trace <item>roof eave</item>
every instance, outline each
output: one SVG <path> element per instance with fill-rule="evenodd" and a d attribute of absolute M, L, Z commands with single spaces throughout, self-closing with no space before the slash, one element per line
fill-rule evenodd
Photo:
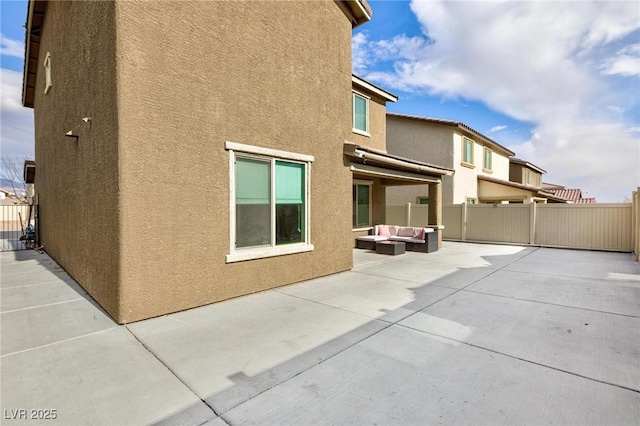
<path fill-rule="evenodd" d="M 482 139 L 483 141 L 496 148 L 504 152 L 508 157 L 515 156 L 514 152 L 505 147 L 493 140 L 461 122 L 452 120 L 431 118 L 405 114 L 387 112 L 387 116 L 409 119 L 453 127 L 471 134 Z"/>
<path fill-rule="evenodd" d="M 370 6 L 366 0 L 343 0 L 343 3 L 345 3 L 352 15 L 352 29 L 371 20 L 372 14 L 372 10 Z"/>
<path fill-rule="evenodd" d="M 365 89 L 382 97 L 388 101 L 393 102 L 398 102 L 398 97 L 385 90 L 378 87 L 356 75 L 352 73 L 352 83 L 353 83 Z"/>
<path fill-rule="evenodd" d="M 33 108 L 38 70 L 40 40 L 47 2 L 46 0 L 29 0 L 27 14 L 27 18 L 25 38 L 25 51 L 23 73 L 22 102 L 23 106 Z"/>

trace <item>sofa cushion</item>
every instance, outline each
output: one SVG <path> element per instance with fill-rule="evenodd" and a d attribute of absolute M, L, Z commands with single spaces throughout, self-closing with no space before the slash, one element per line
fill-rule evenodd
<path fill-rule="evenodd" d="M 410 227 L 400 227 L 397 233 L 397 236 L 402 237 L 414 237 L 414 229 L 416 228 Z"/>
<path fill-rule="evenodd" d="M 376 225 L 374 232 L 376 235 L 387 236 L 391 235 L 390 233 L 389 226 L 387 225 Z"/>
<path fill-rule="evenodd" d="M 358 240 L 365 241 L 384 241 L 390 238 L 387 236 L 374 235 L 370 235 L 368 236 L 364 236 L 355 238 Z"/>
<path fill-rule="evenodd" d="M 392 241 L 410 241 L 414 238 L 410 237 L 396 236 L 392 236 L 388 238 Z"/>

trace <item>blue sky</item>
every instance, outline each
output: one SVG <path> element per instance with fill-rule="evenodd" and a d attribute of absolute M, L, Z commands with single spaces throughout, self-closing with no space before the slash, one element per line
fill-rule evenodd
<path fill-rule="evenodd" d="M 399 96 L 398 103 L 388 105 L 388 111 L 461 121 L 511 149 L 516 155 L 545 169 L 544 181 L 582 189 L 585 197 L 596 197 L 599 202 L 620 202 L 640 185 L 640 7 L 637 2 L 612 1 L 459 1 L 418 0 L 414 1 L 370 1 L 374 13 L 372 21 L 356 29 L 353 36 L 354 72 Z"/>
<path fill-rule="evenodd" d="M 372 21 L 357 28 L 353 34 L 353 62 L 354 72 L 399 96 L 399 101 L 388 105 L 388 111 L 461 121 L 513 150 L 517 156 L 546 169 L 545 181 L 583 189 L 587 197 L 596 197 L 599 202 L 620 202 L 640 185 L 640 7 L 636 1 L 489 1 L 399 0 L 395 1 L 370 1 L 374 13 Z M 2 156 L 33 156 L 33 111 L 20 106 L 24 44 L 24 27 L 27 1 L 0 1 L 2 42 L 1 57 L 1 118 Z"/>

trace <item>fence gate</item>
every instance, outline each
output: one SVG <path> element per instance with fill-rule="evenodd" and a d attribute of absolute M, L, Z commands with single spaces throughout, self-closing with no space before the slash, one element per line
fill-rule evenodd
<path fill-rule="evenodd" d="M 8 205 L 0 205 L 0 251 L 13 251 L 30 249 L 35 247 L 36 232 L 35 213 L 35 206 L 24 204 L 12 204 Z"/>

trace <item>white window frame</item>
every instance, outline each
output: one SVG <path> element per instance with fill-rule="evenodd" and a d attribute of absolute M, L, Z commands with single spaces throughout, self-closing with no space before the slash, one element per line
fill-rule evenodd
<path fill-rule="evenodd" d="M 356 222 L 355 227 L 352 222 L 352 228 L 354 231 L 359 230 L 366 230 L 370 229 L 373 225 L 372 216 L 373 205 L 372 201 L 373 195 L 372 191 L 373 187 L 373 181 L 363 180 L 354 179 L 352 185 L 352 191 L 355 186 L 357 192 L 357 185 L 365 185 L 369 187 L 369 210 L 368 225 L 358 227 Z M 357 212 L 357 207 L 354 205 L 352 208 L 356 207 L 356 214 Z M 357 193 L 355 202 L 357 203 Z"/>
<path fill-rule="evenodd" d="M 311 242 L 311 198 L 310 194 L 311 182 L 311 165 L 314 160 L 313 156 L 231 142 L 227 141 L 224 148 L 229 151 L 229 176 L 230 187 L 229 210 L 230 214 L 229 219 L 230 227 L 229 252 L 226 256 L 226 263 L 230 263 L 256 259 L 313 251 L 315 246 Z M 271 191 L 271 207 L 272 211 L 271 232 L 271 245 L 267 246 L 235 248 L 236 233 L 235 165 L 236 161 L 236 153 L 242 157 L 271 161 L 271 183 L 275 186 L 275 160 L 281 160 L 305 164 L 305 235 L 304 242 L 277 246 L 275 242 L 275 195 L 275 191 Z"/>
<path fill-rule="evenodd" d="M 483 154 L 483 170 L 487 172 L 492 172 L 493 170 L 492 166 L 493 164 L 493 152 L 490 148 L 484 147 Z M 487 151 L 489 154 L 489 167 L 487 167 Z"/>
<path fill-rule="evenodd" d="M 44 60 L 43 63 L 45 74 L 45 84 L 44 93 L 47 94 L 50 90 L 52 86 L 51 71 L 51 56 L 50 52 L 47 52 Z"/>
<path fill-rule="evenodd" d="M 352 129 L 353 133 L 359 134 L 365 136 L 370 137 L 370 97 L 356 91 L 352 91 Z M 356 118 L 356 108 L 355 104 L 356 100 L 356 96 L 363 98 L 365 100 L 366 110 L 366 130 L 357 129 L 355 126 Z"/>
<path fill-rule="evenodd" d="M 474 158 L 475 156 L 475 142 L 471 139 L 466 137 L 462 137 L 462 145 L 461 162 L 463 165 L 476 167 L 475 166 Z M 470 161 L 466 161 L 465 156 L 467 151 L 466 149 L 467 143 L 468 141 L 471 145 L 471 157 Z"/>
<path fill-rule="evenodd" d="M 527 185 L 531 185 L 531 171 L 527 168 L 525 168 L 524 171 L 524 183 Z"/>

